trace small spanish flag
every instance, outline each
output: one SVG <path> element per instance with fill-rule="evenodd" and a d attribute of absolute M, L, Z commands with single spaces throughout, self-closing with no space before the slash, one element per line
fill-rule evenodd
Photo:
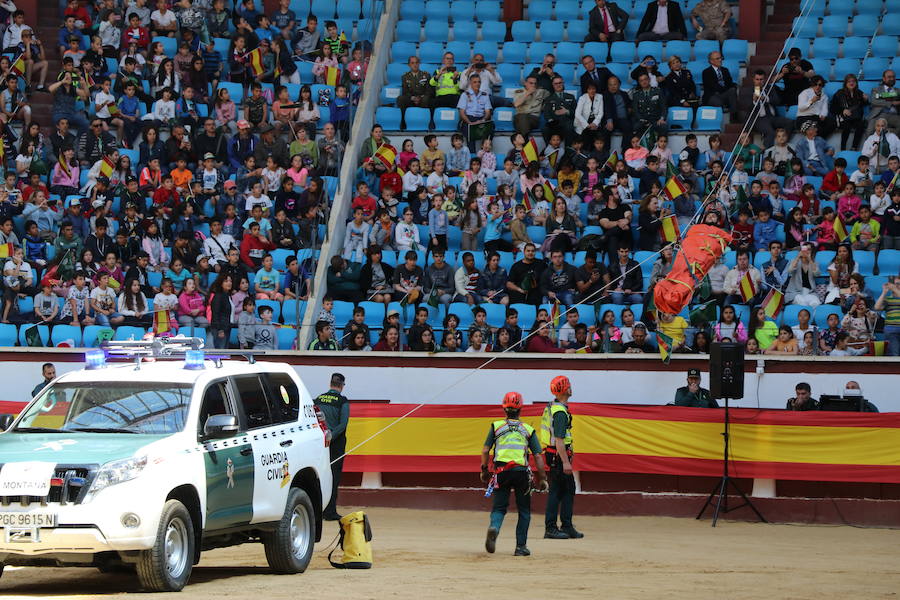
<path fill-rule="evenodd" d="M 282 70 L 280 66 L 280 60 L 277 56 L 274 67 L 273 77 L 275 84 L 279 83 L 279 79 L 282 73 Z"/>
<path fill-rule="evenodd" d="M 262 60 L 262 54 L 260 49 L 257 48 L 249 52 L 247 56 L 249 65 L 253 75 L 257 77 L 264 72 L 264 68 Z"/>
<path fill-rule="evenodd" d="M 544 199 L 552 205 L 554 200 L 556 196 L 556 192 L 554 186 L 548 181 L 543 181 L 542 185 L 544 192 Z"/>
<path fill-rule="evenodd" d="M 336 67 L 326 67 L 324 75 L 324 81 L 326 85 L 335 86 L 339 84 L 340 78 L 340 69 Z"/>
<path fill-rule="evenodd" d="M 382 163 L 386 168 L 390 169 L 394 165 L 397 155 L 396 148 L 383 142 L 374 153 L 374 157 Z"/>
<path fill-rule="evenodd" d="M 886 351 L 886 341 L 876 341 L 878 340 L 870 342 L 870 354 L 876 356 L 884 356 Z"/>
<path fill-rule="evenodd" d="M 24 53 L 19 55 L 11 65 L 10 70 L 20 76 L 24 76 L 26 72 L 26 64 L 24 60 Z"/>
<path fill-rule="evenodd" d="M 522 204 L 525 208 L 526 212 L 530 212 L 532 210 L 533 206 L 531 195 L 530 193 L 523 194 Z"/>
<path fill-rule="evenodd" d="M 676 215 L 670 215 L 661 218 L 661 223 L 660 234 L 664 242 L 670 243 L 676 241 L 680 235 L 679 227 Z"/>
<path fill-rule="evenodd" d="M 741 279 L 739 283 L 739 292 L 744 303 L 748 303 L 756 294 L 756 289 L 749 270 Z"/>
<path fill-rule="evenodd" d="M 777 318 L 778 314 L 782 311 L 784 304 L 784 294 L 780 291 L 772 287 L 763 301 L 762 305 L 766 315 L 773 319 Z"/>
<path fill-rule="evenodd" d="M 350 44 L 350 43 L 347 38 L 344 31 L 342 29 L 339 39 L 340 45 L 344 48 L 349 48 Z"/>
<path fill-rule="evenodd" d="M 100 175 L 106 177 L 110 177 L 114 170 L 115 165 L 112 160 L 109 156 L 105 156 L 102 160 L 100 167 Z"/>
<path fill-rule="evenodd" d="M 840 216 L 838 216 L 835 220 L 833 225 L 833 229 L 838 242 L 842 242 L 848 237 L 848 233 L 846 228 Z"/>
<path fill-rule="evenodd" d="M 529 164 L 532 162 L 539 162 L 540 154 L 535 139 L 531 138 L 521 151 L 521 155 L 525 164 Z"/>
<path fill-rule="evenodd" d="M 0 245 L 0 258 L 8 258 L 14 255 L 14 244 L 10 242 Z"/>
<path fill-rule="evenodd" d="M 891 180 L 889 184 L 886 189 L 889 194 L 897 185 L 900 180 L 900 171 L 898 171 Z"/>
<path fill-rule="evenodd" d="M 670 177 L 664 187 L 664 192 L 667 198 L 671 201 L 685 194 L 686 190 L 680 180 L 676 177 Z"/>
<path fill-rule="evenodd" d="M 669 364 L 672 351 L 673 339 L 660 331 L 657 330 L 656 337 L 661 359 L 665 364 Z"/>
<path fill-rule="evenodd" d="M 158 336 L 170 331 L 170 324 L 169 315 L 167 310 L 158 310 L 154 312 L 153 333 Z"/>
<path fill-rule="evenodd" d="M 553 326 L 555 328 L 559 327 L 560 315 L 560 304 L 559 300 L 556 300 L 551 307 L 550 314 L 550 319 Z"/>
<path fill-rule="evenodd" d="M 545 156 L 551 169 L 555 169 L 560 155 L 561 149 L 557 148 L 554 149 L 549 147 L 545 149 L 547 152 Z"/>
<path fill-rule="evenodd" d="M 611 170 L 615 170 L 615 168 L 619 161 L 619 159 L 617 151 L 613 151 L 610 155 L 604 164 L 603 168 L 609 167 Z"/>

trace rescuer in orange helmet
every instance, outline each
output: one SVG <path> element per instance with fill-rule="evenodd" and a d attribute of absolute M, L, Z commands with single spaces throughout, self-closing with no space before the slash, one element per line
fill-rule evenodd
<path fill-rule="evenodd" d="M 545 538 L 555 539 L 582 538 L 583 534 L 575 529 L 572 523 L 573 507 L 576 487 L 572 469 L 573 443 L 571 430 L 572 418 L 568 406 L 569 399 L 572 395 L 572 385 L 567 377 L 561 375 L 554 378 L 550 384 L 550 390 L 554 397 L 543 412 L 539 437 L 540 442 L 545 452 L 550 471 L 549 480 L 549 492 L 545 516 Z M 560 521 L 562 526 L 557 526 L 557 517 Z"/>
<path fill-rule="evenodd" d="M 545 490 L 547 486 L 544 462 L 538 437 L 533 427 L 518 420 L 523 403 L 522 394 L 510 391 L 503 398 L 502 404 L 507 418 L 492 423 L 482 451 L 481 480 L 489 485 L 486 495 L 493 495 L 493 502 L 485 546 L 488 553 L 494 553 L 498 534 L 508 507 L 510 491 L 515 492 L 518 515 L 515 556 L 529 556 L 530 552 L 526 545 L 531 515 L 530 504 L 531 478 L 528 457 L 529 452 L 534 456 L 537 468 L 538 490 Z M 494 447 L 494 468 L 492 474 L 489 467 L 490 451 Z"/>

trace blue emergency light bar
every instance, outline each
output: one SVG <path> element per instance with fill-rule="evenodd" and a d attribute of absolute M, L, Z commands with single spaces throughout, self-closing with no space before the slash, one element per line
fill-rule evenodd
<path fill-rule="evenodd" d="M 106 353 L 102 350 L 92 350 L 85 353 L 85 357 L 86 369 L 89 370 L 99 369 L 106 366 Z"/>
<path fill-rule="evenodd" d="M 205 356 L 203 351 L 199 350 L 189 350 L 184 353 L 184 368 L 187 370 L 197 370 L 204 369 Z"/>

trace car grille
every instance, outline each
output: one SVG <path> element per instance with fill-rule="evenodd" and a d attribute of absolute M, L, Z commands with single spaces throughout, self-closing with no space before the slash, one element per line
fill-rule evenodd
<path fill-rule="evenodd" d="M 91 481 L 94 471 L 94 467 L 88 466 L 70 466 L 60 465 L 55 468 L 53 479 L 55 485 L 51 485 L 49 495 L 44 497 L 30 496 L 0 496 L 0 505 L 5 506 L 16 504 L 27 506 L 34 504 L 45 505 L 51 503 L 57 503 L 61 505 L 80 503 L 86 493 Z"/>

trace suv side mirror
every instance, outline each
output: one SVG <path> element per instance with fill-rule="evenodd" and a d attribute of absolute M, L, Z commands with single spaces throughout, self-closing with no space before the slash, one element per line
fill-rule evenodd
<path fill-rule="evenodd" d="M 236 416 L 228 414 L 219 414 L 209 416 L 204 426 L 204 437 L 211 439 L 219 439 L 231 437 L 238 432 L 238 424 Z"/>
<path fill-rule="evenodd" d="M 6 431 L 13 423 L 15 419 L 15 416 L 11 414 L 0 414 L 0 431 Z"/>

